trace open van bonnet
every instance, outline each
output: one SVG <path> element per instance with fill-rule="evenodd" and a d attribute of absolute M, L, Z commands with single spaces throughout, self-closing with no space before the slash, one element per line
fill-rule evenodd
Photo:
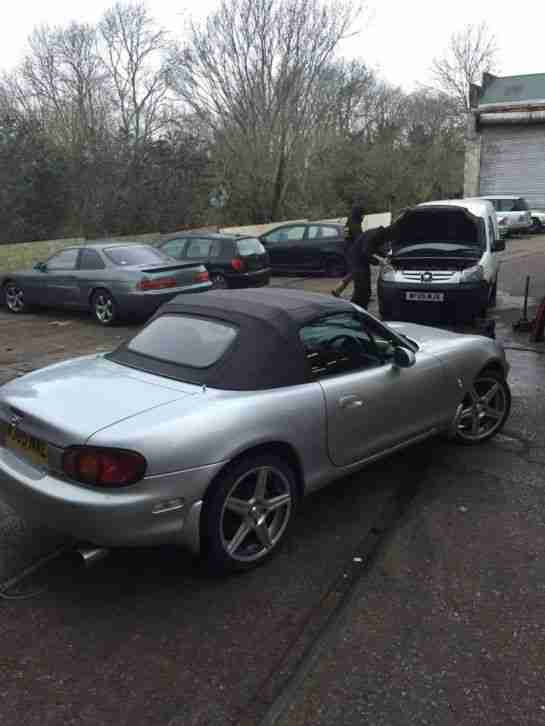
<path fill-rule="evenodd" d="M 486 247 L 486 235 L 484 219 L 471 213 L 467 208 L 450 205 L 431 205 L 414 207 L 405 211 L 391 226 L 389 234 L 393 256 L 443 256 L 482 253 Z"/>

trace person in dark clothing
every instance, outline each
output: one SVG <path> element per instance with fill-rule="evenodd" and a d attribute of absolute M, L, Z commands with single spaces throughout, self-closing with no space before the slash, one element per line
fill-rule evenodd
<path fill-rule="evenodd" d="M 381 226 L 362 233 L 356 243 L 349 250 L 349 262 L 352 272 L 354 288 L 351 301 L 363 308 L 367 308 L 371 297 L 371 265 L 382 264 L 382 258 L 378 255 L 388 238 L 387 228 Z"/>
<path fill-rule="evenodd" d="M 333 296 L 339 297 L 344 290 L 353 280 L 352 269 L 352 265 L 350 259 L 352 249 L 357 242 L 362 232 L 362 224 L 364 213 L 364 207 L 360 204 L 355 204 L 352 208 L 351 212 L 347 219 L 345 227 L 345 254 L 349 267 L 349 273 L 343 277 L 341 281 L 332 291 Z"/>

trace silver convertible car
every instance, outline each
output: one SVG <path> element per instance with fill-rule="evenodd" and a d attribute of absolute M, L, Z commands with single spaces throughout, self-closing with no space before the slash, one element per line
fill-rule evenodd
<path fill-rule="evenodd" d="M 77 358 L 24 376 L 0 387 L 0 486 L 2 497 L 30 521 L 36 520 L 97 548 L 178 543 L 204 554 L 217 569 L 245 569 L 264 561 L 281 543 L 301 497 L 377 459 L 442 432 L 467 445 L 486 441 L 501 429 L 509 413 L 508 365 L 502 348 L 489 338 L 452 333 L 412 324 L 384 324 L 351 303 L 327 296 L 284 289 L 264 289 L 183 295 L 164 305 L 145 327 L 111 353 Z"/>

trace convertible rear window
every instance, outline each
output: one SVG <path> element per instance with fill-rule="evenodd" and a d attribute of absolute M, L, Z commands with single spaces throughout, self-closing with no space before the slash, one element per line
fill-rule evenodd
<path fill-rule="evenodd" d="M 107 257 L 116 265 L 123 266 L 163 264 L 166 261 L 171 261 L 165 254 L 158 250 L 148 246 L 132 245 L 106 248 L 103 250 Z"/>
<path fill-rule="evenodd" d="M 215 320 L 191 316 L 166 314 L 157 318 L 139 332 L 129 343 L 127 347 L 129 351 L 153 358 L 168 363 L 196 368 L 207 368 L 218 361 L 237 337 L 237 327 Z"/>

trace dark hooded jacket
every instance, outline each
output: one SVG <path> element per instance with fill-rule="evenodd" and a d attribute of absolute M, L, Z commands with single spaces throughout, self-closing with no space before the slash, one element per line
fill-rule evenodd
<path fill-rule="evenodd" d="M 358 239 L 362 231 L 361 227 L 364 214 L 363 206 L 359 205 L 355 205 L 352 209 L 345 226 L 345 240 L 347 245 L 347 249 Z"/>

